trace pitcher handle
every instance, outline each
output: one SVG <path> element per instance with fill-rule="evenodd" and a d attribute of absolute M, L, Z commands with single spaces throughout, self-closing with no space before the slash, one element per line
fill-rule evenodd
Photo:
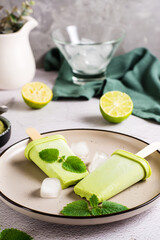
<path fill-rule="evenodd" d="M 22 17 L 26 20 L 26 22 L 22 28 L 21 27 L 20 32 L 22 32 L 28 34 L 29 34 L 31 30 L 35 28 L 38 24 L 37 20 L 36 20 L 33 18 L 29 16 L 24 16 L 26 17 Z"/>

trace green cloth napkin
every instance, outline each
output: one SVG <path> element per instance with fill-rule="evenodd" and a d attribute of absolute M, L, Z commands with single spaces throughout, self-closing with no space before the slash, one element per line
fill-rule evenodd
<path fill-rule="evenodd" d="M 88 83 L 83 86 L 79 86 L 72 83 L 72 72 L 70 67 L 66 61 L 60 53 L 58 49 L 53 49 L 46 54 L 44 61 L 44 67 L 46 71 L 57 70 L 59 69 L 59 74 L 56 80 L 53 90 L 53 100 L 56 100 L 60 98 L 73 98 L 77 99 L 79 98 L 88 100 L 94 97 L 99 97 L 103 94 L 108 91 L 117 90 L 127 93 L 131 98 L 134 104 L 133 114 L 139 117 L 146 119 L 151 119 L 160 122 L 160 61 L 154 56 L 145 48 L 137 48 L 123 55 L 118 56 L 114 57 L 108 66 L 106 77 L 106 80 L 96 83 L 97 82 Z"/>

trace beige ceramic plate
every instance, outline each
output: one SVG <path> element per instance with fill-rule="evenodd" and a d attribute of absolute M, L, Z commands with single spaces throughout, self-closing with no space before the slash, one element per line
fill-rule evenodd
<path fill-rule="evenodd" d="M 152 176 L 146 181 L 142 181 L 129 188 L 111 199 L 110 200 L 127 206 L 131 209 L 127 211 L 119 213 L 94 217 L 66 217 L 59 214 L 60 210 L 68 203 L 80 199 L 80 198 L 73 193 L 73 188 L 71 187 L 62 191 L 61 195 L 56 199 L 45 199 L 40 197 L 40 190 L 41 184 L 46 175 L 32 162 L 27 160 L 24 156 L 24 150 L 29 140 L 25 139 L 7 149 L 2 155 L 0 161 L 0 198 L 9 206 L 19 212 L 34 218 L 55 223 L 77 225 L 89 225 L 107 223 L 125 219 L 138 214 L 150 208 L 156 201 L 160 195 L 160 153 L 157 151 L 147 158 L 152 168 Z M 44 136 L 55 134 L 62 134 L 66 138 L 69 145 L 73 142 L 86 141 L 89 147 L 90 153 L 89 158 L 91 159 L 95 152 L 104 152 L 109 155 L 117 149 L 124 149 L 133 153 L 136 153 L 148 144 L 136 138 L 119 133 L 101 130 L 81 129 L 75 129 L 73 130 L 63 130 L 44 134 Z"/>

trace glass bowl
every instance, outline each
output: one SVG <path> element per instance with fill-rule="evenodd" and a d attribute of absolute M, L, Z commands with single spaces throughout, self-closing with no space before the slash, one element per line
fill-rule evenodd
<path fill-rule="evenodd" d="M 104 80 L 106 76 L 107 67 L 118 47 L 124 38 L 125 34 L 123 30 L 119 28 L 109 27 L 108 29 L 103 26 L 80 26 L 71 25 L 66 27 L 57 29 L 52 33 L 52 37 L 55 44 L 61 52 L 71 67 L 73 74 L 72 80 L 76 84 L 83 84 L 87 82 L 94 81 Z"/>

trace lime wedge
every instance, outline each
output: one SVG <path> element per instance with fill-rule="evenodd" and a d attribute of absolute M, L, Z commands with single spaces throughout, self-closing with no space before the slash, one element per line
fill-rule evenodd
<path fill-rule="evenodd" d="M 43 107 L 50 102 L 53 96 L 52 90 L 45 84 L 40 82 L 30 82 L 32 83 L 28 83 L 22 87 L 21 94 L 22 92 L 22 96 L 26 104 L 32 108 L 41 108 Z"/>
<path fill-rule="evenodd" d="M 112 91 L 105 93 L 100 99 L 100 110 L 104 119 L 105 119 L 110 122 L 117 123 L 121 122 L 127 118 L 129 117 L 133 110 L 133 103 L 130 97 L 125 93 L 118 91 Z"/>

